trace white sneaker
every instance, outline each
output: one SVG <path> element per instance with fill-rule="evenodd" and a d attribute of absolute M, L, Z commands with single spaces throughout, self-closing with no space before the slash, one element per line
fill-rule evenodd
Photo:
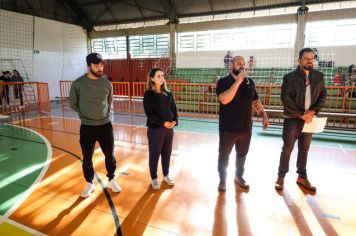
<path fill-rule="evenodd" d="M 113 179 L 109 181 L 107 187 L 108 188 L 110 188 L 113 192 L 117 193 L 121 192 L 121 187 L 116 183 L 117 182 Z"/>
<path fill-rule="evenodd" d="M 155 179 L 151 181 L 152 188 L 155 190 L 159 190 L 160 189 L 160 185 L 157 180 L 158 179 Z"/>
<path fill-rule="evenodd" d="M 88 183 L 84 189 L 80 196 L 83 198 L 89 197 L 90 196 L 92 192 L 94 192 L 96 187 L 95 186 L 94 184 L 90 183 Z"/>
<path fill-rule="evenodd" d="M 170 176 L 165 176 L 163 179 L 164 182 L 170 186 L 173 186 L 174 184 L 174 180 L 169 177 Z"/>

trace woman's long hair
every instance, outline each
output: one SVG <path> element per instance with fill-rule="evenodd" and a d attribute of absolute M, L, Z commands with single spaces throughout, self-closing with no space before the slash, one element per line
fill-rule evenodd
<path fill-rule="evenodd" d="M 147 90 L 151 90 L 156 91 L 155 86 L 154 80 L 153 82 L 151 79 L 152 77 L 153 79 L 157 71 L 164 71 L 161 68 L 155 67 L 148 72 L 147 77 Z M 162 85 L 161 88 L 161 92 L 166 95 L 171 91 L 168 89 L 166 81 L 164 80 Z"/>
<path fill-rule="evenodd" d="M 17 77 L 20 77 L 21 76 L 19 72 L 18 71 L 14 69 L 13 72 L 15 72 Z"/>

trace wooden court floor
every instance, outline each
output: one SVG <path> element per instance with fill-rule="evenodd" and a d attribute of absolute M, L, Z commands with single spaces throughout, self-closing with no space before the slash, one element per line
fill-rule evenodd
<path fill-rule="evenodd" d="M 99 148 L 95 149 L 94 164 L 97 176 L 95 182 L 97 188 L 93 195 L 84 200 L 78 196 L 86 184 L 81 171 L 81 153 L 79 143 L 79 120 L 61 117 L 44 116 L 36 118 L 14 122 L 20 129 L 25 128 L 36 132 L 48 140 L 50 157 L 43 175 L 28 196 L 20 202 L 10 215 L 3 214 L 0 224 L 0 235 L 31 235 L 36 234 L 59 235 L 189 235 L 335 235 L 356 235 L 356 144 L 346 145 L 324 142 L 312 143 L 308 161 L 308 174 L 311 181 L 319 188 L 315 194 L 300 188 L 296 183 L 295 163 L 296 151 L 293 152 L 284 190 L 280 192 L 274 191 L 274 185 L 282 142 L 280 137 L 276 138 L 259 135 L 253 136 L 246 164 L 245 178 L 251 187 L 249 191 L 245 191 L 234 184 L 233 179 L 235 155 L 233 150 L 230 160 L 227 190 L 224 194 L 217 191 L 218 177 L 217 171 L 218 135 L 184 131 L 175 131 L 173 154 L 171 162 L 170 176 L 175 179 L 176 185 L 172 188 L 162 183 L 162 188 L 157 191 L 151 190 L 148 163 L 148 150 L 145 127 L 115 124 L 115 153 L 117 160 L 116 178 L 122 188 L 122 192 L 117 194 L 105 189 L 107 181 L 103 155 Z M 30 162 L 33 155 L 29 150 L 13 163 Z M 16 141 L 12 139 L 8 146 L 15 145 Z M 161 168 L 159 168 L 159 180 L 162 180 Z M 20 138 L 27 141 L 33 136 Z"/>

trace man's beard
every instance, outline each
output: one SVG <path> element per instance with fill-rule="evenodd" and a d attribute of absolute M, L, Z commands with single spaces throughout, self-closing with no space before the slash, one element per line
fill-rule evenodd
<path fill-rule="evenodd" d="M 233 68 L 232 71 L 232 73 L 236 76 L 240 73 L 241 69 L 242 68 L 237 69 Z"/>
<path fill-rule="evenodd" d="M 303 69 L 311 72 L 313 69 L 313 65 L 311 64 L 307 64 L 303 66 Z"/>
<path fill-rule="evenodd" d="M 104 74 L 102 73 L 104 72 L 100 71 L 94 72 L 91 67 L 90 69 L 91 73 L 97 77 L 99 77 Z"/>

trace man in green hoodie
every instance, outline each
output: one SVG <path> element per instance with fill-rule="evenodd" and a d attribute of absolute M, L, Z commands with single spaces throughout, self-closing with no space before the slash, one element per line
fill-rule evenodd
<path fill-rule="evenodd" d="M 86 58 L 88 69 L 88 73 L 75 80 L 71 86 L 69 99 L 71 108 L 77 112 L 81 120 L 80 133 L 80 141 L 83 157 L 83 162 L 82 166 L 85 180 L 88 182 L 80 197 L 88 197 L 91 193 L 95 191 L 95 185 L 93 184 L 94 172 L 92 159 L 96 142 L 97 140 L 105 156 L 105 164 L 109 181 L 107 187 L 114 192 L 120 192 L 121 188 L 114 179 L 116 166 L 116 160 L 114 154 L 114 140 L 113 129 L 110 118 L 110 108 L 113 96 L 113 91 L 112 84 L 103 75 L 104 63 L 100 54 L 96 53 L 90 53 Z"/>

